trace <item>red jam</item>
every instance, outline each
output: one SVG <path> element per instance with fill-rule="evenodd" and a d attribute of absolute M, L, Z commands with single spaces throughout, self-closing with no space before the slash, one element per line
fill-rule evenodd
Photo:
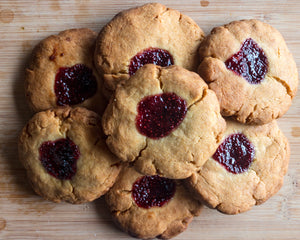
<path fill-rule="evenodd" d="M 83 64 L 76 64 L 75 66 L 69 67 L 60 68 L 56 75 L 54 89 L 56 95 L 57 101 L 57 105 L 59 106 L 80 104 L 81 103 L 95 94 L 97 90 L 97 82 L 95 77 L 93 74 L 92 70 Z"/>
<path fill-rule="evenodd" d="M 166 50 L 161 49 L 157 48 L 148 48 L 137 54 L 131 59 L 129 67 L 129 74 L 130 76 L 134 75 L 137 70 L 143 66 L 147 64 L 154 64 L 163 67 L 169 66 L 174 64 L 174 62 L 173 58 L 170 53 Z"/>
<path fill-rule="evenodd" d="M 238 75 L 242 77 L 252 84 L 259 84 L 264 78 L 268 70 L 268 60 L 262 48 L 260 48 L 258 44 L 252 39 L 248 37 L 243 44 L 240 50 L 231 57 L 225 61 L 225 64 L 228 69 L 234 72 Z"/>
<path fill-rule="evenodd" d="M 236 133 L 238 134 L 233 134 L 227 137 L 219 146 L 215 153 L 214 152 L 213 159 L 215 160 L 225 167 L 227 171 L 235 174 L 242 173 L 247 171 L 253 161 L 255 153 L 254 147 L 245 135 L 240 133 Z"/>
<path fill-rule="evenodd" d="M 174 93 L 163 93 L 158 95 L 148 96 L 143 99 L 139 102 L 137 110 L 138 114 L 136 118 L 136 126 L 139 132 L 144 135 L 150 138 L 155 139 L 161 138 L 166 136 L 172 132 L 183 120 L 187 112 L 187 108 L 186 101 L 178 96 Z"/>
<path fill-rule="evenodd" d="M 176 188 L 176 184 L 174 180 L 158 176 L 159 175 L 153 175 L 151 176 L 144 176 L 136 180 L 132 187 L 132 197 L 137 205 L 140 207 L 148 209 L 155 206 L 161 207 L 169 201 L 174 196 Z"/>
<path fill-rule="evenodd" d="M 77 168 L 76 164 L 80 154 L 78 146 L 72 141 L 68 138 L 63 138 L 55 141 L 49 141 L 43 142 L 39 149 L 40 160 L 42 164 L 49 174 L 59 179 L 64 180 L 70 179 L 76 174 Z"/>

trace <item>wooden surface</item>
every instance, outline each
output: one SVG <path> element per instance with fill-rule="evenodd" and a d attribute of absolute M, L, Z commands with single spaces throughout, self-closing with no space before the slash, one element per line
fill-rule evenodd
<path fill-rule="evenodd" d="M 61 204 L 56 204 L 43 200 L 32 191 L 28 183 L 23 169 L 18 160 L 16 141 L 20 130 L 31 115 L 24 100 L 23 94 L 24 67 L 34 45 L 47 36 L 69 28 L 88 27 L 98 32 L 115 14 L 122 10 L 142 4 L 149 1 L 123 0 L 125 1 L 111 0 L 95 1 L 89 0 L 65 1 L 31 1 L 27 0 L 13 1 L 0 0 L 0 142 L 0 239 L 131 239 L 128 235 L 122 232 L 115 227 L 102 198 L 91 203 L 79 205 Z M 291 143 L 291 156 L 289 170 L 282 188 L 279 193 L 264 204 L 254 208 L 250 211 L 236 216 L 224 215 L 216 211 L 205 208 L 201 216 L 195 218 L 186 231 L 175 239 L 267 239 L 300 239 L 300 123 L 299 119 L 300 111 L 300 93 L 295 98 L 292 106 L 286 115 L 279 120 L 279 124 Z M 300 0 L 278 1 L 243 0 L 203 1 L 198 0 L 176 1 L 161 1 L 161 2 L 192 17 L 207 34 L 215 26 L 244 18 L 257 18 L 271 24 L 281 32 L 285 38 L 289 48 L 294 55 L 299 70 L 300 62 Z"/>

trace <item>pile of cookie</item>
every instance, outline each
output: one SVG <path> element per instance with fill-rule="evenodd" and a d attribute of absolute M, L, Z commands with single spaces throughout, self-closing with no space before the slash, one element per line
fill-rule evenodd
<path fill-rule="evenodd" d="M 55 202 L 66 201 L 72 203 L 88 202 L 106 194 L 106 201 L 117 224 L 128 233 L 139 238 L 170 238 L 185 230 L 192 218 L 200 214 L 203 203 L 224 213 L 235 214 L 249 210 L 255 205 L 263 203 L 280 189 L 287 171 L 290 151 L 288 141 L 278 127 L 275 119 L 281 117 L 288 109 L 297 90 L 298 76 L 296 65 L 280 33 L 267 24 L 256 20 L 245 20 L 237 21 L 214 28 L 207 37 L 193 20 L 175 10 L 167 8 L 159 3 L 153 3 L 118 13 L 98 34 L 88 29 L 71 29 L 49 37 L 40 42 L 33 51 L 32 58 L 26 70 L 25 83 L 26 96 L 31 107 L 36 113 L 23 129 L 19 139 L 19 154 L 33 189 L 44 198 Z"/>

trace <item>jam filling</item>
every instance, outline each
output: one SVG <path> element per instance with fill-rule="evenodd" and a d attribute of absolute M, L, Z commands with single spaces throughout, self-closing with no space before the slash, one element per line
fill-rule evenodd
<path fill-rule="evenodd" d="M 67 67 L 59 68 L 58 72 L 56 75 L 54 89 L 57 101 L 57 105 L 59 106 L 80 104 L 81 103 L 95 94 L 97 90 L 97 82 L 95 77 L 93 74 L 92 70 L 83 64 L 77 64 L 71 67 Z"/>
<path fill-rule="evenodd" d="M 213 156 L 214 161 L 215 160 L 225 167 L 227 171 L 235 174 L 242 173 L 247 171 L 253 161 L 255 153 L 254 148 L 252 144 L 244 134 L 238 133 L 237 134 L 233 134 L 229 136 L 224 140 L 222 144 L 220 144 Z"/>
<path fill-rule="evenodd" d="M 174 196 L 176 189 L 176 184 L 174 180 L 158 176 L 159 175 L 153 175 L 151 176 L 144 176 L 136 180 L 132 187 L 132 197 L 137 205 L 140 207 L 148 209 L 155 206 L 161 207 L 169 201 Z"/>
<path fill-rule="evenodd" d="M 268 60 L 262 48 L 252 39 L 248 37 L 243 44 L 240 50 L 231 57 L 224 62 L 227 68 L 245 79 L 251 84 L 259 84 L 264 78 L 268 70 Z"/>
<path fill-rule="evenodd" d="M 187 112 L 187 106 L 186 101 L 178 96 L 174 93 L 164 93 L 156 95 L 146 97 L 139 102 L 137 110 L 138 114 L 136 118 L 136 126 L 139 132 L 144 135 L 150 138 L 155 139 L 161 138 L 166 136 L 172 132 L 183 120 Z"/>
<path fill-rule="evenodd" d="M 39 149 L 39 154 L 41 163 L 49 174 L 59 179 L 64 180 L 70 179 L 76 174 L 77 168 L 76 164 L 80 154 L 78 146 L 72 141 L 68 138 L 63 138 L 55 141 L 49 141 L 43 142 Z"/>
<path fill-rule="evenodd" d="M 172 55 L 166 50 L 165 50 L 158 48 L 148 48 L 137 54 L 131 59 L 129 67 L 129 74 L 130 76 L 134 75 L 137 70 L 143 66 L 147 64 L 153 64 L 158 65 L 162 67 L 171 66 L 169 65 L 174 65 L 174 61 Z"/>

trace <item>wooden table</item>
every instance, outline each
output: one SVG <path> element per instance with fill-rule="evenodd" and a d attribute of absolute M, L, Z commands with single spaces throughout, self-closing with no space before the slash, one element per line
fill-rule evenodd
<path fill-rule="evenodd" d="M 92 0 L 60 1 L 0 0 L 0 142 L 0 239 L 131 239 L 128 235 L 122 232 L 115 227 L 108 211 L 102 198 L 91 203 L 79 205 L 73 205 L 65 203 L 55 204 L 44 200 L 35 194 L 27 182 L 25 172 L 18 160 L 16 140 L 20 130 L 31 115 L 25 102 L 23 89 L 24 69 L 32 49 L 41 39 L 65 29 L 71 28 L 88 27 L 98 32 L 118 11 L 143 4 L 149 1 L 123 0 L 104 0 L 100 1 Z M 300 126 L 300 93 L 295 98 L 292 106 L 284 117 L 279 120 L 279 124 L 291 143 L 291 156 L 289 170 L 285 178 L 284 185 L 278 194 L 262 205 L 254 208 L 250 211 L 236 216 L 224 215 L 213 210 L 205 208 L 202 214 L 191 223 L 187 230 L 175 239 L 252 239 L 270 239 L 300 239 Z M 300 63 L 300 0 L 279 1 L 271 0 L 264 1 L 254 0 L 250 1 L 240 0 L 219 0 L 203 1 L 198 0 L 176 1 L 160 1 L 169 7 L 174 8 L 192 17 L 207 34 L 214 27 L 234 20 L 256 18 L 271 24 L 281 32 L 285 38 L 288 46 L 294 56 L 299 69 Z"/>

